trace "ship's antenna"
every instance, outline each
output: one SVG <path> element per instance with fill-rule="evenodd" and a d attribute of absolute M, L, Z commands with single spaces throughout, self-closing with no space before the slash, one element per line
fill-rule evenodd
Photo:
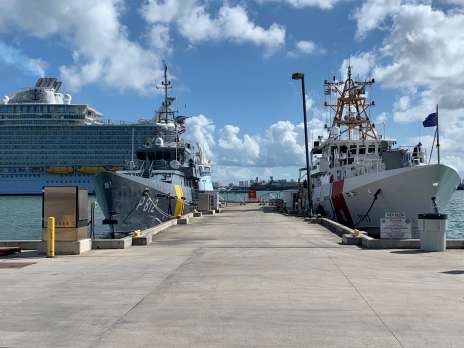
<path fill-rule="evenodd" d="M 164 68 L 164 79 L 161 83 L 161 86 L 157 86 L 158 89 L 162 89 L 164 92 L 164 99 L 163 106 L 164 112 L 163 110 L 164 116 L 164 122 L 166 123 L 168 122 L 169 108 L 170 104 L 168 92 L 169 89 L 172 89 L 171 81 L 167 79 L 169 78 L 167 73 L 168 69 L 167 65 L 163 60 Z M 160 116 L 160 120 L 161 122 L 161 118 Z"/>
<path fill-rule="evenodd" d="M 367 102 L 367 98 L 365 92 L 366 88 L 371 86 L 375 83 L 374 79 L 363 81 L 353 80 L 351 61 L 347 67 L 347 73 L 345 81 L 324 81 L 324 90 L 325 94 L 330 96 L 331 91 L 335 92 L 337 101 L 332 103 L 331 98 L 329 102 L 325 101 L 325 106 L 329 108 L 333 113 L 332 125 L 329 136 L 335 139 L 345 133 L 348 140 L 352 140 L 352 137 L 357 137 L 364 140 L 368 138 L 378 139 L 374 126 L 370 120 L 370 107 L 374 106 L 375 102 Z"/>

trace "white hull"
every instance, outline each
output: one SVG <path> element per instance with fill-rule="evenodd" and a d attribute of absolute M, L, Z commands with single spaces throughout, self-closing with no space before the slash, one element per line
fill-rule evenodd
<path fill-rule="evenodd" d="M 325 184 L 314 189 L 313 196 L 313 211 L 321 211 L 321 207 L 326 215 L 346 225 L 371 232 L 378 232 L 380 227 L 380 219 L 385 216 L 386 212 L 402 212 L 412 221 L 413 235 L 417 237 L 417 214 L 431 212 L 433 207 L 432 197 L 436 197 L 441 210 L 447 205 L 460 180 L 458 173 L 451 167 L 439 164 L 408 167 L 351 177 L 340 181 Z M 374 196 L 380 188 L 377 198 L 374 203 Z"/>

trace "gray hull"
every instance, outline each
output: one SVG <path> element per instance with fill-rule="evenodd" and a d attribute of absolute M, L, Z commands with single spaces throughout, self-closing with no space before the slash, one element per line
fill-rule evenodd
<path fill-rule="evenodd" d="M 174 218 L 176 207 L 178 200 L 175 194 L 175 184 L 170 184 L 156 185 L 149 179 L 131 176 L 118 173 L 104 172 L 95 176 L 94 181 L 98 204 L 100 205 L 105 217 L 105 223 L 110 225 L 114 236 L 127 234 L 139 229 L 143 230 L 157 225 Z M 184 186 L 182 190 L 185 199 L 183 213 L 190 213 L 192 205 L 190 188 Z"/>

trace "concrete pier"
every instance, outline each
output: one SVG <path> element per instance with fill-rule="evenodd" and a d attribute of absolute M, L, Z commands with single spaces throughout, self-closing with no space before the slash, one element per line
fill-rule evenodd
<path fill-rule="evenodd" d="M 93 250 L 81 256 L 60 256 L 53 259 L 10 256 L 0 259 L 0 263 L 21 264 L 17 267 L 0 268 L 0 347 L 426 347 L 461 346 L 464 341 L 464 255 L 462 250 L 449 250 L 444 253 L 427 253 L 411 250 L 364 250 L 352 245 L 341 245 L 341 238 L 324 227 L 296 218 L 262 210 L 256 203 L 245 206 L 229 207 L 221 214 L 191 220 L 189 225 L 175 225 L 153 236 L 151 245 L 133 246 L 129 249 Z"/>

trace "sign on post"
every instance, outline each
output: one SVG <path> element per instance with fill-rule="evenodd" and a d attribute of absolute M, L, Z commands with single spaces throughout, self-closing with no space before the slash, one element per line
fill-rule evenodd
<path fill-rule="evenodd" d="M 405 213 L 399 212 L 386 212 L 385 217 L 380 219 L 380 235 L 381 239 L 411 239 L 411 220 L 407 218 Z"/>

